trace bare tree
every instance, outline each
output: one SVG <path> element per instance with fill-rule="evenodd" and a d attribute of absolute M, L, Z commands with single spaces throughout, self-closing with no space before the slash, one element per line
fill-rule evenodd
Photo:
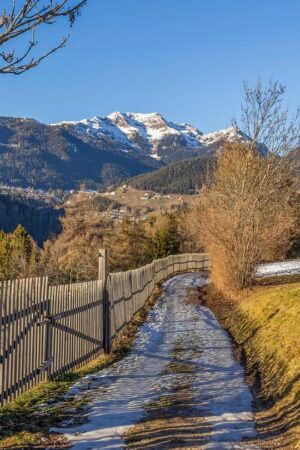
<path fill-rule="evenodd" d="M 283 100 L 286 88 L 277 81 L 270 80 L 265 87 L 259 79 L 254 88 L 250 88 L 248 84 L 244 81 L 244 101 L 241 107 L 241 121 L 243 131 L 251 138 L 253 148 L 261 149 L 262 147 L 273 153 L 281 156 L 285 155 L 299 145 L 300 137 L 300 112 L 299 108 L 291 118 L 288 108 L 284 106 Z"/>
<path fill-rule="evenodd" d="M 59 49 L 65 46 L 68 36 L 63 36 L 60 41 L 45 52 L 37 56 L 32 56 L 33 49 L 37 46 L 38 42 L 35 36 L 35 32 L 38 27 L 42 25 L 50 25 L 54 24 L 56 20 L 64 17 L 68 19 L 72 26 L 81 9 L 87 2 L 87 0 L 62 0 L 58 1 L 50 0 L 45 1 L 37 0 L 6 0 L 10 5 L 0 13 L 0 74 L 13 74 L 18 75 L 40 64 L 40 62 Z M 22 52 L 17 52 L 15 48 L 16 38 L 28 36 L 25 46 Z M 8 47 L 13 40 L 12 48 Z"/>
<path fill-rule="evenodd" d="M 252 284 L 254 279 L 257 266 L 261 261 L 284 257 L 290 246 L 296 225 L 293 204 L 294 189 L 291 177 L 290 161 L 286 156 L 299 143 L 300 129 L 299 112 L 290 120 L 288 109 L 283 106 L 284 87 L 277 82 L 271 82 L 265 89 L 259 81 L 253 90 L 245 86 L 245 96 L 241 118 L 245 131 L 252 140 L 247 143 L 226 143 L 223 151 L 218 156 L 217 166 L 210 184 L 201 190 L 189 215 L 189 228 L 197 234 L 199 239 L 209 253 L 212 261 L 212 279 L 221 290 L 228 292 L 238 290 Z M 266 146 L 268 150 L 263 158 L 260 153 L 261 145 Z"/>
<path fill-rule="evenodd" d="M 216 286 L 227 293 L 252 285 L 255 275 L 257 264 L 265 260 L 271 260 L 283 257 L 289 248 L 295 225 L 295 221 L 291 202 L 293 190 L 289 180 L 289 167 L 287 163 L 278 165 L 275 156 L 263 158 L 246 143 L 227 143 L 218 157 L 217 165 L 212 184 L 202 189 L 196 198 L 189 216 L 189 227 L 197 235 L 210 255 L 212 263 L 212 278 Z"/>

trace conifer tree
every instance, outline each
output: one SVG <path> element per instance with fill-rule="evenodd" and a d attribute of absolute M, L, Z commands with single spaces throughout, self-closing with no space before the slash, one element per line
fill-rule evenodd
<path fill-rule="evenodd" d="M 160 227 L 156 231 L 153 238 L 153 259 L 162 258 L 166 257 L 169 255 L 178 253 L 180 248 L 180 237 L 178 227 L 178 223 L 174 214 L 167 214 L 166 217 L 166 222 Z"/>
<path fill-rule="evenodd" d="M 144 226 L 142 222 L 138 221 L 131 222 L 128 219 L 112 229 L 110 234 L 105 238 L 104 243 L 105 247 L 110 249 L 110 266 L 111 270 L 116 271 L 116 270 L 121 271 L 135 268 L 151 262 L 151 249 L 152 243 L 150 238 L 147 234 Z"/>
<path fill-rule="evenodd" d="M 2 230 L 0 233 L 0 279 L 11 279 L 32 276 L 36 274 L 37 269 L 39 252 L 33 240 L 23 226 L 18 225 L 14 232 L 6 234 Z"/>

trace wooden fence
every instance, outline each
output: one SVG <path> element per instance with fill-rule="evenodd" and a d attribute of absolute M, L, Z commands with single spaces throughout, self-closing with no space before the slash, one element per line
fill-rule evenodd
<path fill-rule="evenodd" d="M 171 256 L 157 260 L 143 267 L 125 272 L 107 274 L 107 256 L 104 250 L 99 267 L 99 280 L 66 285 L 50 286 L 47 277 L 0 282 L 0 311 L 1 315 L 0 346 L 0 404 L 8 402 L 41 381 L 52 378 L 85 364 L 110 348 L 117 335 L 127 325 L 149 297 L 157 283 L 176 273 L 204 269 L 208 268 L 208 258 L 206 254 L 188 254 Z"/>

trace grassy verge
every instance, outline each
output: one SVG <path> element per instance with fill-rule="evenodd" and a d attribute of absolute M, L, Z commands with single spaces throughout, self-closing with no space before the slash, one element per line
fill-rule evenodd
<path fill-rule="evenodd" d="M 264 280 L 263 285 L 259 285 L 250 290 L 244 292 L 237 298 L 231 300 L 225 299 L 211 287 L 205 288 L 202 297 L 206 303 L 216 314 L 219 319 L 232 336 L 237 345 L 237 354 L 246 365 L 248 381 L 252 384 L 255 395 L 256 422 L 260 438 L 259 444 L 262 448 L 275 449 L 300 449 L 300 285 L 299 278 L 293 278 L 292 282 L 287 283 L 287 278 L 282 277 L 274 283 L 274 279 Z"/>
<path fill-rule="evenodd" d="M 33 449 L 52 448 L 61 449 L 67 447 L 67 442 L 62 436 L 49 433 L 50 428 L 57 425 L 63 420 L 76 416 L 80 417 L 80 413 L 88 397 L 80 401 L 73 400 L 60 402 L 71 385 L 87 374 L 92 374 L 114 363 L 126 355 L 130 349 L 135 336 L 138 329 L 146 319 L 149 311 L 161 294 L 163 288 L 159 284 L 144 306 L 134 317 L 132 321 L 115 342 L 112 353 L 108 355 L 103 355 L 81 368 L 58 379 L 41 383 L 7 405 L 0 408 L 0 449 Z"/>

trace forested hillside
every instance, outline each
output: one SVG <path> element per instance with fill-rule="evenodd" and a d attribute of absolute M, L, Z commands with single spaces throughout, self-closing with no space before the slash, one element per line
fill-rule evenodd
<path fill-rule="evenodd" d="M 102 189 L 119 184 L 132 177 L 152 171 L 176 162 L 215 154 L 227 142 L 246 142 L 250 139 L 236 127 L 232 127 L 212 133 L 205 134 L 190 125 L 170 122 L 157 113 L 144 114 L 124 113 L 117 112 L 105 117 L 96 117 L 76 122 L 63 122 L 52 125 L 47 125 L 32 119 L 7 117 L 0 117 L 0 183 L 11 186 L 40 188 L 45 190 L 54 189 L 77 189 L 83 182 L 87 188 Z M 193 178 L 182 188 L 183 192 L 193 189 L 198 180 Z"/>
<path fill-rule="evenodd" d="M 166 194 L 176 193 L 185 194 L 194 193 L 197 189 L 201 187 L 211 172 L 214 165 L 215 159 L 212 155 L 207 155 L 192 159 L 177 162 L 148 174 L 141 175 L 133 178 L 128 182 L 133 188 L 144 190 L 150 190 Z"/>
<path fill-rule="evenodd" d="M 91 187 L 105 187 L 113 184 L 117 184 L 130 177 L 161 167 L 162 163 L 146 155 L 119 151 L 118 143 L 110 144 L 94 140 L 88 137 L 84 140 L 62 127 L 45 125 L 32 119 L 21 119 L 0 117 L 0 182 L 13 186 L 40 188 L 45 189 L 77 189 L 82 182 Z"/>
<path fill-rule="evenodd" d="M 63 208 L 55 209 L 51 205 L 32 199 L 27 199 L 21 196 L 18 198 L 0 194 L 0 230 L 7 232 L 13 232 L 19 223 L 26 229 L 36 242 L 40 245 L 52 235 L 57 235 L 61 230 L 61 225 L 59 219 L 63 213 Z"/>

